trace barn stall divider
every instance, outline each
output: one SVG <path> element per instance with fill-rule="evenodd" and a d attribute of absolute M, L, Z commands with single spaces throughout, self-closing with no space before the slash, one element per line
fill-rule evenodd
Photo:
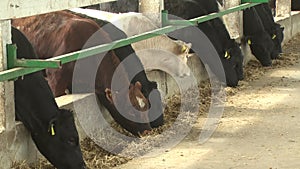
<path fill-rule="evenodd" d="M 101 45 L 80 51 L 71 53 L 64 55 L 45 60 L 30 60 L 22 59 L 20 60 L 16 59 L 16 45 L 10 44 L 8 39 L 7 52 L 7 70 L 0 71 L 0 81 L 4 82 L 4 86 L 12 86 L 11 80 L 13 80 L 18 77 L 48 68 L 59 68 L 63 64 L 71 62 L 76 60 L 85 58 L 93 55 L 99 53 L 125 46 L 130 44 L 136 42 L 156 36 L 174 31 L 174 30 L 181 29 L 188 26 L 193 25 L 213 19 L 221 16 L 248 8 L 263 3 L 267 2 L 267 0 L 243 0 L 242 4 L 217 13 L 213 13 L 206 16 L 203 16 L 186 21 L 177 21 L 169 20 L 165 17 L 167 16 L 165 12 L 162 12 L 162 22 L 164 26 L 162 28 L 124 39 L 122 39 L 106 44 Z M 13 122 L 7 129 L 7 125 L 5 124 L 7 113 L 13 114 L 13 108 L 6 108 L 2 114 L 0 118 L 0 137 L 2 137 L 2 132 L 5 132 L 5 130 L 9 129 L 14 130 L 15 126 Z M 75 7 L 87 5 L 90 5 L 90 2 L 79 4 L 68 4 L 67 7 Z M 12 97 L 10 100 L 13 100 L 13 89 L 9 88 L 9 93 L 5 93 L 5 97 Z M 17 8 L 19 7 L 11 2 L 11 6 Z M 15 120 L 11 115 L 10 120 Z M 14 104 L 10 104 L 9 107 L 13 107 Z M 5 26 L 7 27 L 10 25 L 9 23 Z M 97 3 L 101 3 L 104 1 L 100 1 Z M 93 2 L 94 5 L 98 2 Z M 6 66 L 3 66 L 5 70 Z M 5 151 L 5 148 L 1 149 Z M 31 15 L 32 13 L 26 14 Z M 8 106 L 6 101 L 6 106 Z M 1 127 L 3 128 L 1 131 Z"/>
<path fill-rule="evenodd" d="M 164 10 L 162 13 L 162 23 L 164 27 L 151 31 L 147 32 L 124 39 L 117 40 L 110 43 L 97 46 L 63 55 L 54 57 L 50 59 L 42 60 L 16 59 L 16 46 L 12 44 L 7 44 L 7 64 L 9 69 L 0 72 L 0 81 L 11 80 L 24 75 L 38 71 L 48 68 L 59 68 L 61 64 L 64 64 L 81 59 L 100 53 L 104 52 L 118 48 L 140 41 L 167 33 L 193 25 L 207 21 L 216 18 L 220 17 L 227 14 L 246 9 L 267 1 L 265 0 L 243 0 L 244 4 L 216 13 L 213 13 L 206 16 L 203 16 L 188 20 L 189 21 L 167 20 L 167 14 Z M 252 3 L 245 3 L 250 1 Z M 18 68 L 22 66 L 24 68 Z"/>

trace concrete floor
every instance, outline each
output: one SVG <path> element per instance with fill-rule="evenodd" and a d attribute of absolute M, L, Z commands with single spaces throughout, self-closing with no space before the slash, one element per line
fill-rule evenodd
<path fill-rule="evenodd" d="M 190 135 L 175 147 L 162 154 L 158 154 L 154 157 L 146 157 L 133 160 L 116 168 L 121 169 L 201 169 L 255 169 L 259 168 L 266 169 L 293 169 L 300 168 L 300 113 L 300 66 L 299 62 L 295 65 L 282 68 L 269 70 L 258 80 L 244 84 L 244 87 L 233 96 L 227 96 L 227 100 L 223 117 L 220 121 L 217 129 L 209 140 L 203 144 L 199 144 L 198 139 L 202 124 L 203 118 L 199 119 L 199 123 L 195 126 Z"/>

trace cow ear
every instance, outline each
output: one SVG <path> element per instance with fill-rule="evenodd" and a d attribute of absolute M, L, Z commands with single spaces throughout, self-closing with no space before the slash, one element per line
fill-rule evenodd
<path fill-rule="evenodd" d="M 193 52 L 192 54 L 190 53 L 186 55 L 186 58 L 189 58 L 195 55 Z"/>
<path fill-rule="evenodd" d="M 190 43 L 185 43 L 182 45 L 181 52 L 184 53 L 188 53 L 190 49 L 192 44 Z"/>
<path fill-rule="evenodd" d="M 113 104 L 112 92 L 111 89 L 107 88 L 106 87 L 105 92 L 106 97 L 109 101 L 109 102 Z"/>
<path fill-rule="evenodd" d="M 226 50 L 224 56 L 225 59 L 230 59 L 231 57 L 230 53 Z"/>
<path fill-rule="evenodd" d="M 142 85 L 138 80 L 135 84 L 135 87 L 139 89 L 140 90 L 142 90 Z"/>
<path fill-rule="evenodd" d="M 185 45 L 186 45 L 188 49 L 189 47 L 189 50 L 192 46 L 192 43 L 186 43 Z"/>

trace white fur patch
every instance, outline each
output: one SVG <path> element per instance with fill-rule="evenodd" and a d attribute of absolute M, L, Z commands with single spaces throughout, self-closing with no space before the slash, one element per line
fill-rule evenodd
<path fill-rule="evenodd" d="M 144 102 L 142 98 L 138 97 L 136 97 L 137 100 L 140 107 L 143 108 L 144 108 L 146 104 Z"/>

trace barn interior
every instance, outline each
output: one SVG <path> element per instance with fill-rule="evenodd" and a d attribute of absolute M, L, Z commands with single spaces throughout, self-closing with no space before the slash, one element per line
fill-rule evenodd
<path fill-rule="evenodd" d="M 172 147 L 173 143 L 164 148 L 157 148 L 157 143 L 167 142 L 177 136 L 173 131 L 180 131 L 183 138 L 177 140 L 179 141 L 195 137 L 198 138 L 201 129 L 206 122 L 219 123 L 215 121 L 209 121 L 208 114 L 212 99 L 211 96 L 211 83 L 205 68 L 196 56 L 192 56 L 187 62 L 196 80 L 196 87 L 198 90 L 184 90 L 186 93 L 181 93 L 180 89 L 196 88 L 194 86 L 189 86 L 188 79 L 182 78 L 174 78 L 164 72 L 155 70 L 146 73 L 149 79 L 157 81 L 164 100 L 166 117 L 167 123 L 162 127 L 157 129 L 151 134 L 142 138 L 136 138 L 116 124 L 104 107 L 100 107 L 104 117 L 111 125 L 115 130 L 124 135 L 129 137 L 133 137 L 136 141 L 119 140 L 115 138 L 109 138 L 106 134 L 112 131 L 105 128 L 93 128 L 95 123 L 99 122 L 97 111 L 98 107 L 93 106 L 95 95 L 91 93 L 83 94 L 70 94 L 56 98 L 56 101 L 61 108 L 71 109 L 81 114 L 76 114 L 77 119 L 76 122 L 78 131 L 80 136 L 85 158 L 90 168 L 157 168 L 152 165 L 157 162 L 158 168 L 164 168 L 168 167 L 173 168 L 185 168 L 177 163 L 184 163 L 189 157 L 198 154 L 205 156 L 209 150 L 205 149 L 194 150 L 186 144 L 179 144 L 179 148 L 175 152 L 177 156 L 185 158 L 176 163 L 177 157 L 172 157 L 169 152 Z M 21 122 L 16 122 L 14 112 L 14 104 L 13 81 L 0 82 L 1 89 L 0 96 L 0 164 L 2 169 L 11 168 L 19 169 L 38 168 L 51 168 L 51 164 L 45 160 L 37 150 L 30 137 L 30 135 Z M 10 27 L 10 19 L 40 14 L 49 12 L 93 5 L 100 8 L 110 3 L 115 0 L 92 0 L 53 1 L 31 0 L 16 1 L 2 0 L 0 3 L 3 8 L 0 12 L 0 24 L 2 48 L 0 48 L 1 70 L 6 70 L 7 56 L 5 44 L 11 44 Z M 300 52 L 295 48 L 290 47 L 299 45 L 300 19 L 300 11 L 291 11 L 291 0 L 276 0 L 275 17 L 275 21 L 284 27 L 284 39 L 282 44 L 284 47 L 284 51 L 282 60 L 275 61 L 274 66 L 270 69 L 283 68 L 291 66 L 298 63 L 299 55 L 294 53 Z M 267 74 L 269 69 L 262 67 L 257 63 L 248 46 L 242 46 L 244 52 L 245 78 L 237 88 L 225 88 L 226 96 L 236 95 L 251 82 L 256 80 L 265 73 Z M 226 14 L 223 18 L 227 22 L 226 26 L 232 38 L 240 42 L 242 34 L 242 11 Z M 152 14 L 163 9 L 163 0 L 139 0 L 139 12 L 147 14 Z M 194 95 L 200 95 L 201 105 L 196 115 L 188 113 L 187 117 L 183 116 L 180 121 L 176 121 L 180 111 L 178 106 L 183 104 L 196 107 L 200 105 L 188 105 L 192 102 L 189 98 L 198 98 Z M 105 144 L 118 144 L 114 147 L 120 155 L 115 155 L 101 147 L 97 141 L 106 139 Z M 224 10 L 237 6 L 241 4 L 240 0 L 223 1 Z M 190 129 L 191 126 L 195 125 L 195 121 L 188 119 L 193 118 L 197 119 L 196 127 L 188 132 L 179 129 Z M 160 15 L 150 15 L 154 21 L 161 20 Z M 141 159 L 134 157 L 139 157 L 149 152 L 153 154 Z M 174 129 L 169 130 L 173 124 L 177 124 Z M 179 87 L 178 83 L 183 84 L 188 86 Z M 164 164 L 170 159 L 170 165 Z M 202 164 L 209 164 L 209 159 Z M 220 141 L 214 137 L 213 142 Z M 191 168 L 197 168 L 192 163 Z M 155 158 L 153 155 L 161 154 Z M 110 142 L 110 139 L 115 140 L 115 142 Z M 184 102 L 179 99 L 185 98 Z M 89 118 L 85 118 L 88 113 Z M 203 142 L 207 142 L 206 138 Z M 226 151 L 222 149 L 218 151 Z M 162 133 L 166 135 L 159 135 Z"/>

